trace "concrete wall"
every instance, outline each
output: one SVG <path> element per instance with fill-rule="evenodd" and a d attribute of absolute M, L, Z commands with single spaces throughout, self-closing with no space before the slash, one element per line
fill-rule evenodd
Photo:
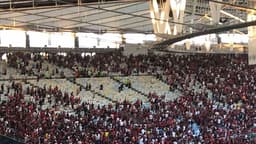
<path fill-rule="evenodd" d="M 123 54 L 127 56 L 133 54 L 133 55 L 146 54 L 148 53 L 148 49 L 152 46 L 150 45 L 134 44 L 126 44 L 124 48 Z"/>

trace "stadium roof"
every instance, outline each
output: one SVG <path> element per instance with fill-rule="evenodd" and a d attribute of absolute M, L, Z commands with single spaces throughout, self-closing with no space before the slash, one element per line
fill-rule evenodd
<path fill-rule="evenodd" d="M 149 8 L 149 0 L 118 0 L 120 1 L 107 0 L 66 0 L 0 0 L 0 26 L 21 28 L 35 30 L 58 31 L 63 31 L 96 32 L 94 33 L 103 32 L 121 32 L 152 33 L 153 31 Z M 195 4 L 193 0 L 187 0 L 186 13 L 184 24 L 187 28 L 200 29 L 209 27 L 209 20 L 210 10 L 208 0 L 202 1 L 196 0 Z M 222 14 L 222 20 L 230 23 L 239 22 L 239 20 L 245 20 L 246 16 L 246 11 L 235 8 L 235 6 L 230 7 L 226 6 L 229 12 L 237 18 L 232 17 Z M 170 12 L 170 24 L 172 24 L 173 20 Z M 242 6 L 246 6 L 249 4 L 243 1 Z M 196 9 L 193 15 L 192 13 L 194 7 Z M 191 23 L 191 19 L 193 19 L 193 23 Z"/>
<path fill-rule="evenodd" d="M 93 2 L 87 0 L 84 2 L 77 3 L 77 1 L 68 0 L 46 1 L 34 1 L 34 5 L 32 0 L 21 0 L 17 1 L 13 1 L 11 4 L 9 1 L 0 1 L 0 25 L 4 27 L 18 28 L 22 28 L 28 30 L 61 31 L 90 32 L 100 33 L 111 32 L 123 32 L 146 33 L 152 33 L 152 24 L 150 20 L 149 9 L 149 5 L 148 1 L 115 1 Z"/>
<path fill-rule="evenodd" d="M 153 27 L 151 19 L 149 6 L 150 0 L 0 0 L 0 28 L 5 29 L 11 29 L 16 28 L 26 30 L 63 32 L 64 31 L 76 32 L 103 33 L 153 33 Z M 190 33 L 191 31 L 198 32 L 225 26 L 240 24 L 246 22 L 247 14 L 248 11 L 256 11 L 255 9 L 250 6 L 248 0 L 224 0 L 220 2 L 216 0 L 187 0 L 186 3 L 184 22 L 182 24 L 184 26 L 182 35 Z M 211 25 L 211 18 L 209 1 L 222 4 L 221 20 L 219 25 Z M 170 10 L 169 19 L 169 24 L 172 25 L 175 23 Z M 238 33 L 247 33 L 247 28 L 243 28 L 235 31 Z M 165 39 L 171 39 L 168 35 Z M 158 1 L 162 2 L 165 0 L 160 0 Z"/>

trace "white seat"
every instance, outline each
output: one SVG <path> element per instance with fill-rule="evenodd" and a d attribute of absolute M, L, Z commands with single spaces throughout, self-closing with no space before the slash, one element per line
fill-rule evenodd
<path fill-rule="evenodd" d="M 87 84 L 85 83 L 90 83 L 92 87 L 92 89 L 99 93 L 100 93 L 116 101 L 122 101 L 126 100 L 128 101 L 132 101 L 132 102 L 138 99 L 143 100 L 141 101 L 146 101 L 147 99 L 143 96 L 142 95 L 137 93 L 130 89 L 122 89 L 124 90 L 120 92 L 118 91 L 119 83 L 113 80 L 108 77 L 103 77 L 105 78 L 81 78 L 77 79 L 77 82 L 85 86 Z M 101 83 L 103 86 L 103 90 L 99 90 Z"/>
<path fill-rule="evenodd" d="M 173 99 L 177 97 L 178 97 L 179 94 L 174 92 L 170 92 L 169 89 L 169 85 L 166 84 L 152 76 L 130 76 L 128 77 L 120 77 L 116 78 L 120 80 L 125 83 L 126 79 L 129 79 L 131 82 L 132 87 L 146 94 L 153 93 L 155 93 L 160 96 L 164 95 L 168 99 Z"/>

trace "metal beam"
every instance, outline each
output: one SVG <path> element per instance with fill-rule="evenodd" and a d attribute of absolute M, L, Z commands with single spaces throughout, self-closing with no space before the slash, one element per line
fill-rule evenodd
<path fill-rule="evenodd" d="M 240 9 L 246 11 L 256 11 L 256 9 L 252 7 L 248 7 L 234 4 L 225 2 L 222 2 L 214 0 L 208 0 L 211 2 L 222 4 L 225 6 L 229 6 L 234 7 L 238 9 Z"/>
<path fill-rule="evenodd" d="M 86 4 L 87 5 L 98 5 L 98 0 L 85 0 L 81 1 L 81 4 L 78 3 L 77 0 L 70 0 L 65 2 L 59 1 L 57 2 L 57 6 L 56 4 L 56 0 L 37 1 L 35 1 L 34 6 L 33 8 L 33 2 L 30 0 L 24 3 L 24 1 L 12 1 L 10 4 L 10 0 L 5 0 L 7 1 L 0 1 L 0 9 L 4 9 L 7 10 L 11 8 L 14 10 L 18 10 L 22 11 L 24 10 L 39 9 L 51 8 L 62 7 L 69 7 L 70 5 L 74 6 Z M 100 3 L 105 4 L 126 3 L 130 3 L 148 1 L 146 0 L 105 0 Z M 69 5 L 66 4 L 69 3 Z"/>
<path fill-rule="evenodd" d="M 57 17 L 65 16 L 68 15 L 77 14 L 85 12 L 90 12 L 95 10 L 93 9 L 89 9 L 91 10 L 87 10 L 79 11 L 79 13 L 77 12 L 66 13 L 56 16 Z M 86 15 L 83 15 L 83 17 L 93 16 L 94 15 L 103 13 L 105 12 L 100 12 L 98 13 L 94 13 Z M 132 5 L 127 5 L 129 6 L 125 6 L 120 8 L 115 9 L 115 10 L 125 8 L 130 6 Z M 79 18 L 82 16 L 79 16 L 77 17 L 68 18 L 71 19 Z M 35 21 L 42 20 L 46 18 L 40 18 L 42 19 L 32 20 Z M 114 6 L 118 6 L 121 4 L 117 4 L 115 5 L 111 5 L 111 7 Z M 55 21 L 50 21 L 52 24 L 52 22 L 56 22 L 60 20 L 53 20 Z M 54 11 L 56 11 L 55 9 Z M 31 20 L 30 22 L 32 22 Z"/>
<path fill-rule="evenodd" d="M 78 20 L 71 20 L 73 19 L 69 20 L 71 19 L 62 18 L 51 16 L 47 16 L 40 14 L 35 14 L 27 12 L 21 11 L 16 12 L 19 13 L 29 15 L 33 15 L 47 18 L 51 18 L 65 21 L 69 21 L 79 23 L 86 23 L 91 25 L 95 25 L 105 27 L 116 29 L 120 31 L 124 31 L 123 30 L 125 31 L 125 29 L 120 28 L 106 25 L 102 24 L 98 24 L 90 22 L 86 22 Z M 134 30 L 130 29 L 131 32 L 145 33 L 142 31 Z M 65 30 L 66 29 L 62 27 L 50 26 L 51 27 L 56 27 L 56 28 L 61 30 L 61 29 Z M 37 24 L 33 23 L 33 24 L 37 25 L 41 25 L 39 24 Z M 23 21 L 22 23 L 27 23 Z"/>
<path fill-rule="evenodd" d="M 109 12 L 118 13 L 124 15 L 130 15 L 130 16 L 143 18 L 151 20 L 152 18 L 147 16 L 143 16 L 130 13 L 122 12 L 118 11 L 114 11 L 103 8 L 96 8 L 91 6 L 85 5 L 84 6 L 84 7 L 96 9 L 103 10 Z M 169 21 L 167 22 L 175 24 L 184 25 L 190 27 L 192 26 L 189 24 L 176 22 L 174 21 Z M 155 20 L 160 21 L 160 19 L 154 18 Z M 166 22 L 168 21 L 164 20 L 162 21 Z"/>
<path fill-rule="evenodd" d="M 153 46 L 154 49 L 164 49 L 168 47 L 170 45 L 183 40 L 199 36 L 209 34 L 222 32 L 231 30 L 236 29 L 243 28 L 251 26 L 255 26 L 256 25 L 256 21 L 253 21 L 249 22 L 241 23 L 237 24 L 225 26 L 222 26 L 215 28 L 204 30 L 203 31 L 190 34 L 182 35 L 177 36 L 167 40 L 161 42 Z"/>
<path fill-rule="evenodd" d="M 101 20 L 105 21 L 103 20 L 115 17 L 122 16 L 124 15 L 117 14 L 116 15 L 112 15 L 107 17 L 104 17 L 104 19 L 97 18 L 92 21 L 94 22 L 100 20 Z M 126 17 L 118 20 L 120 21 L 121 20 L 125 20 L 130 19 L 135 17 L 127 16 L 129 17 Z M 110 20 L 112 21 L 107 21 L 107 23 L 116 22 L 116 20 Z M 132 12 L 135 13 L 136 13 L 144 11 L 145 10 L 141 10 L 137 11 Z M 64 25 L 66 26 L 62 26 L 65 27 L 72 27 L 72 25 Z M 78 18 L 80 17 L 76 17 L 74 18 Z M 79 24 L 78 22 L 77 24 Z"/>
<path fill-rule="evenodd" d="M 118 50 L 119 49 L 113 48 L 44 48 L 32 47 L 28 48 L 20 47 L 0 47 L 0 51 L 2 54 L 2 52 L 6 53 L 13 52 L 39 52 L 56 53 L 60 52 L 73 53 L 80 53 L 84 52 L 93 53 L 91 52 L 99 53 L 110 52 Z"/>
<path fill-rule="evenodd" d="M 232 18 L 241 22 L 245 22 L 246 21 L 242 19 L 227 12 L 223 10 L 220 10 L 221 13 Z"/>

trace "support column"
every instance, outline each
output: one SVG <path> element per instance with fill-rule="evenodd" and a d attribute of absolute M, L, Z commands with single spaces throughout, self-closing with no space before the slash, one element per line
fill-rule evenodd
<path fill-rule="evenodd" d="M 191 46 L 191 40 L 189 39 L 187 39 L 185 43 L 185 46 L 186 50 L 190 50 Z"/>
<path fill-rule="evenodd" d="M 256 63 L 256 46 L 255 48 L 256 42 L 256 26 L 251 26 L 249 27 L 248 28 L 248 39 L 249 37 L 248 46 L 248 61 L 249 65 L 255 65 Z M 254 11 L 250 11 L 252 12 L 248 12 L 247 19 L 247 21 L 255 21 L 256 19 L 256 12 Z M 254 8 L 256 8 L 256 2 L 254 0 L 250 0 L 249 2 L 248 0 L 248 4 Z"/>
<path fill-rule="evenodd" d="M 174 24 L 174 26 L 175 27 L 171 28 L 168 21 L 169 20 L 169 16 L 170 10 L 172 10 L 174 22 L 181 23 L 183 23 L 184 13 L 185 8 L 186 4 L 186 0 L 166 0 L 165 2 L 162 0 L 159 4 L 157 0 L 151 0 L 150 3 L 150 13 L 154 31 L 154 33 L 159 34 L 171 34 L 175 35 L 182 32 L 182 25 L 178 24 Z"/>
<path fill-rule="evenodd" d="M 198 0 L 193 0 L 193 5 L 192 14 L 192 18 L 190 22 L 192 24 L 194 24 L 194 21 L 196 8 L 197 3 L 196 5 L 197 1 Z M 191 28 L 193 27 L 189 28 L 189 32 L 192 33 L 193 33 L 193 28 Z"/>
<path fill-rule="evenodd" d="M 75 48 L 79 48 L 79 37 L 75 35 L 74 36 L 74 44 Z"/>
<path fill-rule="evenodd" d="M 25 48 L 30 48 L 30 38 L 27 32 L 25 32 Z"/>
<path fill-rule="evenodd" d="M 171 34 L 169 24 L 168 22 L 170 9 L 170 1 L 168 0 L 166 2 L 162 2 L 160 5 L 157 1 L 158 0 L 151 0 L 150 3 L 150 13 L 153 26 L 154 32 L 154 33 L 163 34 Z"/>
<path fill-rule="evenodd" d="M 184 19 L 184 13 L 186 4 L 186 0 L 169 0 L 172 2 L 170 2 L 173 15 L 174 22 L 183 23 Z M 178 24 L 174 24 L 173 33 L 173 35 L 177 35 L 177 34 L 182 32 L 182 27 L 183 25 Z"/>
<path fill-rule="evenodd" d="M 208 35 L 205 37 L 205 41 L 204 45 L 207 52 L 210 51 L 211 47 L 211 44 L 210 35 Z"/>
<path fill-rule="evenodd" d="M 216 24 L 217 25 L 219 23 L 220 19 L 220 11 L 222 7 L 222 4 L 216 3 L 210 1 L 209 4 L 210 5 L 210 9 L 212 20 L 212 24 Z M 216 0 L 219 1 L 223 1 L 221 0 Z"/>

